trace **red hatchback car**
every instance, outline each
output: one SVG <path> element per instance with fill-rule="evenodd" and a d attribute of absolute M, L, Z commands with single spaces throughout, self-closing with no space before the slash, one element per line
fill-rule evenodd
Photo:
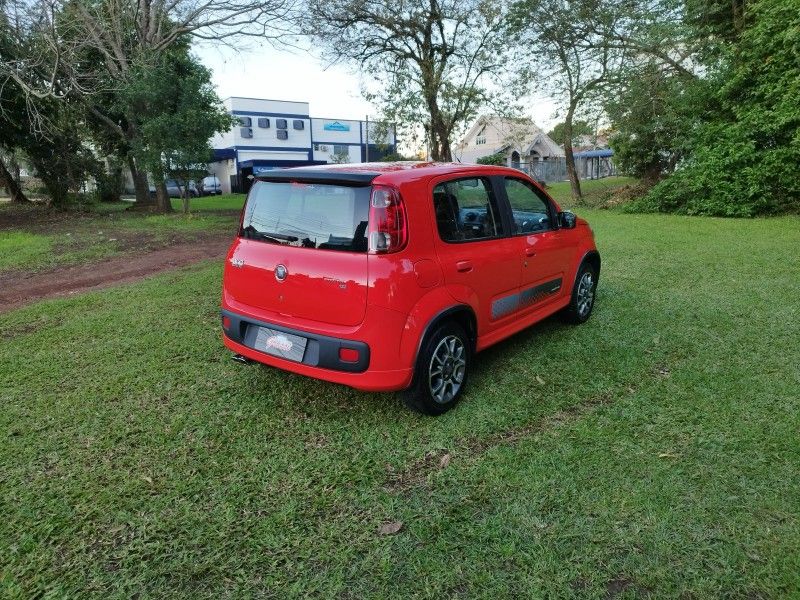
<path fill-rule="evenodd" d="M 230 249 L 225 266 L 221 315 L 225 345 L 241 360 L 256 361 L 308 376 L 371 391 L 402 390 L 408 406 L 428 414 L 440 414 L 452 407 L 463 393 L 474 354 L 558 311 L 571 323 L 584 323 L 592 312 L 601 261 L 588 223 L 561 209 L 536 183 L 519 171 L 501 167 L 432 163 L 381 163 L 300 168 L 275 171 L 254 181 L 243 210 L 239 234 Z"/>

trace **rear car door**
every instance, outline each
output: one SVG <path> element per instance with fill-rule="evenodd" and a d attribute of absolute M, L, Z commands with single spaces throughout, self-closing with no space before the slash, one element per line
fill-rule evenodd
<path fill-rule="evenodd" d="M 569 291 L 564 279 L 574 248 L 557 224 L 557 217 L 554 205 L 548 196 L 527 180 L 507 175 L 501 181 L 502 196 L 511 216 L 511 233 L 522 268 L 519 305 L 520 312 L 529 312 L 557 300 Z"/>
<path fill-rule="evenodd" d="M 456 300 L 474 306 L 477 311 L 479 335 L 491 332 L 509 319 L 516 308 L 513 304 L 519 288 L 520 268 L 518 240 L 508 237 L 504 229 L 498 199 L 490 177 L 462 176 L 435 179 L 430 186 L 436 225 L 435 240 L 436 251 L 443 269 L 445 282 L 450 293 Z"/>

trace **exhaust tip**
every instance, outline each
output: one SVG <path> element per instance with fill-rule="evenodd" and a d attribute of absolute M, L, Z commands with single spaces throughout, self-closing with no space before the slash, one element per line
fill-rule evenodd
<path fill-rule="evenodd" d="M 252 363 L 254 361 L 252 361 L 246 357 L 240 354 L 234 354 L 231 356 L 232 360 L 233 360 L 242 364 L 248 365 Z"/>

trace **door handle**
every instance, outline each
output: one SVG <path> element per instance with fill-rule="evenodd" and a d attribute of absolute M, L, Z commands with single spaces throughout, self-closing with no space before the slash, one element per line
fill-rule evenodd
<path fill-rule="evenodd" d="M 525 252 L 526 256 L 531 257 L 533 257 L 534 256 L 536 252 L 534 247 L 527 247 L 525 250 Z"/>
<path fill-rule="evenodd" d="M 456 270 L 459 272 L 469 272 L 473 270 L 473 266 L 471 262 L 466 260 L 464 261 L 460 261 L 456 263 Z"/>

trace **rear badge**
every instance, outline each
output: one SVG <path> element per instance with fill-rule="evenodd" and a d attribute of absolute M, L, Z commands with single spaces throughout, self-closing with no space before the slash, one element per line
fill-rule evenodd
<path fill-rule="evenodd" d="M 282 281 L 286 279 L 288 272 L 286 268 L 283 264 L 279 264 L 275 269 L 275 276 L 278 281 Z"/>
<path fill-rule="evenodd" d="M 238 268 L 242 268 L 245 264 L 243 259 L 236 258 L 232 258 L 231 257 L 230 262 L 232 266 Z"/>
<path fill-rule="evenodd" d="M 293 342 L 286 337 L 282 335 L 277 335 L 269 337 L 266 341 L 267 348 L 273 348 L 282 352 L 287 352 L 291 351 L 293 346 Z"/>

